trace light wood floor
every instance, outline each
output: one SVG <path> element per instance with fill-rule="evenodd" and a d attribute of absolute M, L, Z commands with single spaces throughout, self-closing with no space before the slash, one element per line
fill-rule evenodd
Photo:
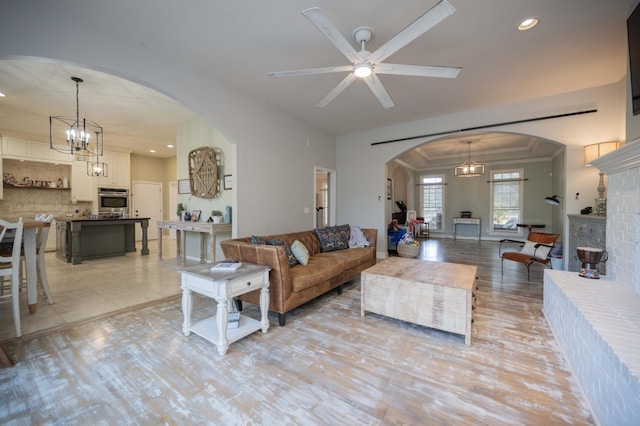
<path fill-rule="evenodd" d="M 158 304 L 64 326 L 50 332 L 42 332 L 3 342 L 4 349 L 19 362 L 15 367 L 0 369 L 0 424 L 118 424 L 313 425 L 317 424 L 374 425 L 503 425 L 595 424 L 574 379 L 566 366 L 542 313 L 542 269 L 534 266 L 529 284 L 523 266 L 507 264 L 502 278 L 496 242 L 458 241 L 430 239 L 422 244 L 421 258 L 478 265 L 477 306 L 471 346 L 465 346 L 463 337 L 371 314 L 360 318 L 360 285 L 358 279 L 346 286 L 343 295 L 332 292 L 290 313 L 285 327 L 278 327 L 276 315 L 270 314 L 271 328 L 267 334 L 256 333 L 231 345 L 226 357 L 219 357 L 212 344 L 195 335 L 185 337 L 181 332 L 182 317 L 179 297 Z M 194 314 L 202 318 L 215 312 L 210 300 L 195 296 Z M 259 318 L 258 308 L 245 304 L 245 314 Z"/>

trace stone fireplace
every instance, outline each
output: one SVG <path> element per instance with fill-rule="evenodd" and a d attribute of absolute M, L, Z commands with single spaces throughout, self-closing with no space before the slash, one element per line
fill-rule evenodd
<path fill-rule="evenodd" d="M 611 278 L 640 295 L 640 255 L 638 247 L 640 239 L 640 138 L 596 160 L 592 164 L 608 175 L 607 201 L 607 226 L 606 235 L 609 258 L 607 262 L 607 272 Z"/>
<path fill-rule="evenodd" d="M 640 319 L 640 262 L 638 246 L 640 239 L 640 138 L 596 160 L 592 164 L 608 175 L 606 234 L 606 247 L 609 254 L 606 279 L 592 280 L 579 277 L 577 272 L 546 270 L 544 278 L 544 313 L 567 363 L 576 378 L 598 424 L 640 424 Z"/>

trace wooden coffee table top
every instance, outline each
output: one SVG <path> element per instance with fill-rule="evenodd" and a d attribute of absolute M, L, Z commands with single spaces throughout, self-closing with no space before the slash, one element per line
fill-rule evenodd
<path fill-rule="evenodd" d="M 477 266 L 445 262 L 441 262 L 399 257 L 390 257 L 363 271 L 362 274 L 368 274 L 393 277 L 407 281 L 427 283 L 444 286 L 467 289 L 471 287 L 475 281 L 477 270 Z"/>

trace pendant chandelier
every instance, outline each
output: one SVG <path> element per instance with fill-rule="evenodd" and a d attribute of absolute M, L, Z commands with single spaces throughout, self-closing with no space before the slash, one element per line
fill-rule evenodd
<path fill-rule="evenodd" d="M 99 156 L 96 154 L 94 162 L 88 161 L 87 164 L 87 175 L 91 176 L 102 177 L 108 177 L 108 167 L 107 163 L 99 161 Z M 98 139 L 99 134 L 96 134 L 96 139 Z"/>
<path fill-rule="evenodd" d="M 459 166 L 455 167 L 454 172 L 455 177 L 474 177 L 481 176 L 485 174 L 485 165 L 483 164 L 476 163 L 471 160 L 470 148 L 472 141 L 467 141 L 468 147 L 468 161 Z"/>
<path fill-rule="evenodd" d="M 50 149 L 54 150 L 58 152 L 70 154 L 73 159 L 80 161 L 85 161 L 89 163 L 92 157 L 98 158 L 103 155 L 103 128 L 98 124 L 85 118 L 80 118 L 79 107 L 79 83 L 83 82 L 82 78 L 74 77 L 70 79 L 76 83 L 76 116 L 50 116 Z M 95 137 L 91 136 L 95 133 Z"/>

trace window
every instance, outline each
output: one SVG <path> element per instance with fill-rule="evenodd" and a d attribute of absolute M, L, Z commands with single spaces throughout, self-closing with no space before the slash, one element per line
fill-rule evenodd
<path fill-rule="evenodd" d="M 522 186 L 523 170 L 502 170 L 500 171 L 492 171 L 491 176 L 491 212 L 492 222 L 491 231 L 495 232 L 520 233 L 520 230 L 516 225 L 521 222 L 522 214 L 523 184 Z"/>
<path fill-rule="evenodd" d="M 422 216 L 424 219 L 425 223 L 429 223 L 429 230 L 443 230 L 443 226 L 442 221 L 444 205 L 444 179 L 443 175 L 431 175 L 429 176 L 421 176 L 422 198 Z"/>

